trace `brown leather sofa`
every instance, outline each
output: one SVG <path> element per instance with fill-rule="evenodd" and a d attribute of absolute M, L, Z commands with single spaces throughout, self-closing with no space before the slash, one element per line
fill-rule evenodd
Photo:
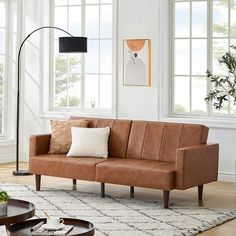
<path fill-rule="evenodd" d="M 168 208 L 170 190 L 177 189 L 183 190 L 191 187 L 198 186 L 198 196 L 200 201 L 202 199 L 203 185 L 210 182 L 217 180 L 218 168 L 219 144 L 207 144 L 208 128 L 202 125 L 194 124 L 169 123 L 146 121 L 138 121 L 111 119 L 86 118 L 89 122 L 89 127 L 110 127 L 111 131 L 109 139 L 109 158 L 105 159 L 88 157 L 70 158 L 63 154 L 48 154 L 50 142 L 50 134 L 30 136 L 30 151 L 29 168 L 31 173 L 35 174 L 36 184 L 36 190 L 40 191 L 41 175 L 55 176 L 69 178 L 73 179 L 73 184 L 76 184 L 76 179 L 92 181 L 96 181 L 101 183 L 101 196 L 105 197 L 105 183 L 109 183 L 130 186 L 130 193 L 132 198 L 134 195 L 134 186 L 139 187 L 158 189 L 163 190 L 164 208 Z"/>

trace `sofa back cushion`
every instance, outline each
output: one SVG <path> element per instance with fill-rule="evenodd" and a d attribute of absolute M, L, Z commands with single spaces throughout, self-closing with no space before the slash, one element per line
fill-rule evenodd
<path fill-rule="evenodd" d="M 71 117 L 71 119 L 84 119 L 89 122 L 87 126 L 91 128 L 102 127 L 110 127 L 111 131 L 109 139 L 109 148 L 108 155 L 109 157 L 132 158 L 163 161 L 170 162 L 175 162 L 177 148 L 205 144 L 207 140 L 208 133 L 208 129 L 206 126 L 195 124 L 171 123 L 166 122 L 144 121 L 136 121 L 112 119 L 108 119 L 76 117 Z"/>
<path fill-rule="evenodd" d="M 133 121 L 132 123 L 126 156 L 128 158 L 134 158 L 156 160 L 170 162 L 175 162 L 176 153 L 176 149 L 181 147 L 192 146 L 206 143 L 207 139 L 208 132 L 208 128 L 202 125 L 173 123 L 168 123 L 145 121 Z"/>
<path fill-rule="evenodd" d="M 128 120 L 105 119 L 99 118 L 93 118 L 71 117 L 71 119 L 84 119 L 89 122 L 88 125 L 89 128 L 95 128 L 110 127 L 111 129 L 109 138 L 108 149 L 108 153 L 109 153 L 108 157 L 114 157 L 125 158 L 128 142 L 132 121 Z"/>

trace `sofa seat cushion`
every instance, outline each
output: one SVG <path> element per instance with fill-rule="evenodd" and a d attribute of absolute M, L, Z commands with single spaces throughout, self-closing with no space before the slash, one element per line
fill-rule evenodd
<path fill-rule="evenodd" d="M 175 167 L 174 163 L 170 163 L 152 160 L 136 159 L 126 159 L 110 158 L 107 162 L 103 162 L 96 165 L 96 175 L 95 180 L 99 182 L 108 183 L 119 184 L 124 185 L 141 187 L 154 188 L 168 190 L 174 189 L 175 185 Z"/>
<path fill-rule="evenodd" d="M 82 157 L 78 158 L 68 157 L 64 154 L 48 154 L 44 155 L 39 155 L 31 157 L 29 162 L 30 172 L 36 174 L 52 176 L 64 177 L 68 178 L 85 180 L 94 181 L 95 179 L 95 170 L 96 164 L 101 163 L 107 160 L 107 159 L 88 157 Z"/>

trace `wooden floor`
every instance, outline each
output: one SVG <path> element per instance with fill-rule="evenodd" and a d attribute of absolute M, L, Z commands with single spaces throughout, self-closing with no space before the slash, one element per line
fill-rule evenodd
<path fill-rule="evenodd" d="M 236 184 L 227 182 L 213 182 L 215 183 L 208 184 L 204 186 L 203 206 L 224 208 L 231 209 L 236 209 Z M 12 173 L 15 167 L 13 163 L 7 164 L 0 164 L 0 182 L 4 182 L 22 184 L 34 185 L 34 176 L 13 176 Z M 210 230 L 204 232 L 198 235 L 209 236 L 232 236 L 236 235 L 236 219 L 234 219 Z M 72 189 L 72 180 L 53 177 L 42 176 L 42 187 L 50 187 L 60 189 Z M 170 203 L 178 199 L 183 199 L 187 202 L 196 202 L 196 205 L 198 205 L 197 196 L 197 188 L 193 188 L 188 190 L 182 191 L 175 190 L 171 192 Z M 135 188 L 135 198 L 147 200 L 153 200 L 162 199 L 162 191 L 138 188 Z M 78 181 L 77 186 L 81 191 L 100 192 L 100 184 L 95 182 Z M 125 186 L 111 185 L 106 185 L 106 192 L 112 195 L 118 192 L 124 196 L 128 196 L 129 192 L 129 188 Z M 27 169 L 27 163 L 21 163 L 21 169 Z"/>

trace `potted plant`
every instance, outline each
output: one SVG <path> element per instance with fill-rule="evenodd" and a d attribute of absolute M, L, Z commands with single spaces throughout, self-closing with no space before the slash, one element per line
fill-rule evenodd
<path fill-rule="evenodd" d="M 218 61 L 227 68 L 228 74 L 227 76 L 215 76 L 209 71 L 207 71 L 207 77 L 211 80 L 209 81 L 213 84 L 213 88 L 210 91 L 205 99 L 206 102 L 213 101 L 213 105 L 216 109 L 220 110 L 223 106 L 224 102 L 227 102 L 230 97 L 233 101 L 234 105 L 236 105 L 236 59 L 235 55 L 231 52 L 226 52 Z M 231 46 L 232 50 L 236 50 L 236 46 Z"/>
<path fill-rule="evenodd" d="M 6 191 L 0 190 L 0 217 L 3 216 L 7 215 L 7 202 L 9 198 L 9 197 Z"/>

